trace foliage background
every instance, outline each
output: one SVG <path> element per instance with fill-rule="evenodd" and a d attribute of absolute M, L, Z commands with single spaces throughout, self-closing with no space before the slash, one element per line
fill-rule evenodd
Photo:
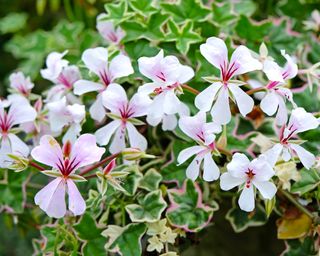
<path fill-rule="evenodd" d="M 132 18 L 121 22 L 128 36 L 125 40 L 126 50 L 132 59 L 136 59 L 146 53 L 157 52 L 155 45 L 158 40 L 162 41 L 159 46 L 183 58 L 183 52 L 188 52 L 187 57 L 193 62 L 196 58 L 200 58 L 198 50 L 200 44 L 208 37 L 224 33 L 228 35 L 227 45 L 231 39 L 244 43 L 252 49 L 257 51 L 261 42 L 265 41 L 273 55 L 277 56 L 280 49 L 284 48 L 291 54 L 303 55 L 306 51 L 306 45 L 312 49 L 307 52 L 307 59 L 312 63 L 319 61 L 320 53 L 319 40 L 315 41 L 305 32 L 302 21 L 309 19 L 313 10 L 320 9 L 319 0 L 286 0 L 282 1 L 272 0 L 243 0 L 241 1 L 215 1 L 212 6 L 210 23 L 203 22 L 196 12 L 191 21 L 194 31 L 200 32 L 201 36 L 193 36 L 191 32 L 181 36 L 179 44 L 175 45 L 168 37 L 167 41 L 163 40 L 161 32 L 149 24 L 142 30 L 136 27 Z M 95 21 L 97 14 L 104 12 L 104 3 L 112 4 L 116 1 L 82 0 L 11 0 L 0 0 L 0 34 L 0 95 L 5 96 L 9 74 L 17 69 L 22 70 L 27 74 L 31 76 L 36 86 L 34 92 L 40 92 L 49 86 L 48 82 L 43 80 L 39 75 L 39 71 L 43 66 L 46 55 L 52 51 L 63 52 L 66 48 L 70 51 L 69 59 L 71 63 L 78 63 L 82 52 L 85 48 L 106 44 L 95 30 Z M 229 222 L 225 218 L 225 214 L 231 206 L 231 200 L 226 200 L 220 206 L 220 210 L 214 214 L 214 224 L 201 232 L 190 237 L 189 241 L 192 245 L 182 243 L 181 248 L 185 247 L 184 255 L 279 255 L 284 249 L 284 243 L 276 239 L 276 231 L 275 216 L 271 217 L 267 225 L 260 227 L 252 227 L 241 233 L 234 233 Z M 40 221 L 39 216 L 34 217 L 29 211 L 18 215 L 0 214 L 0 255 L 32 255 L 31 239 L 39 237 L 39 232 L 34 224 Z M 309 111 L 319 111 L 319 101 L 314 93 L 295 97 L 299 106 L 303 106 Z M 202 59 L 197 77 L 193 81 L 194 87 L 203 89 L 206 84 L 199 78 L 208 72 L 208 64 Z M 173 16 L 177 24 L 181 24 L 186 17 L 184 12 L 177 11 L 172 13 L 162 6 L 162 14 Z M 184 36 L 195 42 L 187 51 Z M 160 15 L 158 10 L 148 10 L 145 15 L 150 16 L 155 13 Z M 293 85 L 300 87 L 303 83 L 298 77 Z M 288 28 L 297 32 L 290 35 L 286 32 Z M 191 6 L 194 1 L 190 0 L 182 0 Z M 279 27 L 272 23 L 281 18 Z M 5 195 L 6 191 L 0 190 L 0 197 Z M 145 38 L 136 41 L 143 34 Z M 19 219 L 18 225 L 13 224 Z M 140 1 L 144 3 L 149 1 Z"/>

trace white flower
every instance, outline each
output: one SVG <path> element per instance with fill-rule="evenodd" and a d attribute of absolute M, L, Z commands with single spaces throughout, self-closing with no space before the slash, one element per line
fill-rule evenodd
<path fill-rule="evenodd" d="M 143 123 L 135 118 L 146 115 L 149 106 L 151 102 L 150 99 L 145 97 L 138 93 L 133 96 L 129 102 L 125 91 L 119 84 L 110 84 L 106 90 L 101 94 L 103 106 L 110 110 L 112 112 L 108 115 L 115 119 L 105 126 L 96 131 L 95 135 L 99 144 L 102 145 L 107 145 L 114 134 L 109 150 L 112 153 L 117 153 L 126 148 L 126 136 L 128 136 L 130 147 L 137 148 L 143 151 L 147 150 L 147 140 L 137 130 L 134 125 L 137 124 L 141 124 Z"/>
<path fill-rule="evenodd" d="M 31 90 L 34 86 L 35 85 L 31 82 L 30 77 L 25 77 L 23 73 L 21 72 L 15 72 L 17 73 L 12 73 L 9 78 L 10 82 L 10 87 L 15 91 L 13 92 L 17 92 L 26 97 L 30 95 Z"/>
<path fill-rule="evenodd" d="M 90 49 L 85 50 L 82 56 L 82 60 L 88 69 L 99 77 L 100 81 L 98 83 L 86 80 L 81 80 L 77 81 L 74 85 L 74 93 L 77 95 L 81 95 L 93 91 L 98 91 L 99 93 L 97 96 L 96 100 L 90 108 L 89 110 L 92 118 L 100 122 L 102 121 L 105 116 L 106 111 L 102 103 L 102 92 L 104 92 L 110 84 L 114 82 L 115 79 L 122 77 L 128 76 L 134 72 L 130 60 L 126 55 L 120 54 L 113 58 L 108 65 L 108 50 L 101 47 Z"/>
<path fill-rule="evenodd" d="M 282 75 L 283 81 L 271 81 L 267 84 L 266 88 L 268 91 L 264 98 L 261 100 L 260 107 L 267 115 L 271 116 L 277 112 L 276 121 L 278 125 L 282 125 L 286 123 L 288 114 L 287 113 L 287 109 L 285 103 L 286 98 L 292 103 L 294 107 L 296 106 L 293 100 L 292 92 L 287 88 L 283 87 L 285 86 L 287 80 L 294 78 L 297 74 L 298 68 L 293 59 L 287 54 L 283 51 L 280 53 L 286 58 L 287 62 L 286 66 L 282 70 Z"/>
<path fill-rule="evenodd" d="M 52 132 L 60 134 L 65 126 L 69 126 L 68 130 L 63 137 L 63 142 L 69 141 L 74 142 L 80 134 L 81 130 L 81 123 L 85 117 L 85 106 L 83 105 L 75 104 L 71 105 L 67 105 L 66 98 L 65 96 L 60 100 L 48 103 L 47 107 L 49 111 L 48 115 L 50 126 Z"/>
<path fill-rule="evenodd" d="M 102 37 L 109 42 L 117 45 L 118 44 L 120 43 L 121 39 L 125 36 L 125 32 L 119 27 L 115 28 L 113 22 L 111 21 L 106 20 L 107 16 L 107 15 L 103 13 L 97 16 L 97 23 L 96 27 Z"/>
<path fill-rule="evenodd" d="M 250 162 L 248 158 L 244 154 L 238 153 L 234 153 L 232 160 L 227 166 L 227 172 L 222 174 L 220 178 L 220 185 L 222 190 L 229 190 L 237 186 L 243 186 L 243 188 L 238 202 L 241 209 L 245 211 L 249 212 L 254 210 L 255 202 L 255 191 L 254 187 L 257 188 L 260 193 L 264 199 L 272 199 L 275 194 L 277 190 L 275 185 L 271 182 L 269 180 L 273 177 L 275 173 L 268 161 L 267 157 L 264 155 L 260 155 L 259 158 L 255 159 Z"/>
<path fill-rule="evenodd" d="M 48 55 L 46 61 L 46 69 L 42 69 L 40 72 L 43 78 L 44 78 L 53 82 L 54 83 L 56 82 L 64 67 L 68 66 L 68 61 L 63 59 L 63 58 L 67 53 L 69 51 L 64 51 L 63 53 L 53 52 Z"/>
<path fill-rule="evenodd" d="M 147 117 L 147 122 L 152 125 L 158 125 L 162 119 L 164 123 L 169 119 L 169 125 L 163 125 L 168 129 L 174 129 L 175 127 L 176 119 L 174 115 L 178 113 L 180 114 L 188 112 L 185 105 L 181 103 L 176 94 L 182 93 L 181 85 L 189 80 L 194 76 L 194 72 L 190 67 L 180 64 L 179 60 L 174 56 L 165 56 L 162 49 L 155 57 L 142 57 L 138 59 L 139 69 L 141 73 L 153 82 L 145 84 L 139 88 L 138 92 L 142 94 L 146 97 L 153 96 L 153 100 L 148 110 Z"/>
<path fill-rule="evenodd" d="M 314 164 L 315 160 L 315 156 L 311 153 L 306 150 L 293 140 L 292 140 L 298 133 L 313 129 L 316 129 L 319 125 L 318 121 L 311 113 L 307 113 L 303 108 L 297 108 L 292 111 L 290 119 L 287 125 L 284 125 L 281 129 L 279 135 L 279 143 L 275 144 L 271 149 L 264 153 L 270 158 L 272 164 L 275 164 L 281 154 L 283 161 L 289 161 L 293 155 L 297 155 L 303 165 L 308 169 Z"/>
<path fill-rule="evenodd" d="M 229 64 L 228 55 L 228 50 L 223 40 L 215 37 L 212 37 L 207 39 L 206 43 L 201 45 L 200 48 L 201 54 L 213 65 L 220 70 L 220 77 L 221 81 L 215 82 L 195 97 L 195 104 L 198 109 L 206 112 L 211 110 L 211 114 L 214 121 L 221 124 L 227 124 L 231 119 L 231 115 L 229 103 L 229 96 L 236 103 L 241 114 L 245 116 L 251 111 L 254 105 L 253 99 L 249 96 L 239 87 L 241 84 L 230 81 L 232 77 L 255 70 L 262 70 L 262 64 L 251 56 L 250 50 L 244 46 L 240 46 L 233 52 Z"/>
<path fill-rule="evenodd" d="M 198 114 L 192 117 L 182 117 L 179 121 L 179 126 L 183 132 L 198 143 L 199 145 L 190 147 L 183 150 L 179 153 L 177 160 L 179 165 L 183 163 L 193 156 L 196 155 L 186 170 L 187 177 L 193 180 L 196 180 L 199 174 L 201 164 L 203 161 L 203 179 L 207 181 L 212 181 L 218 179 L 220 172 L 218 167 L 214 161 L 212 157 L 212 153 L 216 150 L 215 141 L 215 137 L 214 133 L 221 132 L 221 126 L 214 123 L 206 123 L 206 112 L 198 112 Z"/>
<path fill-rule="evenodd" d="M 18 125 L 31 121 L 35 119 L 37 114 L 35 110 L 32 108 L 27 99 L 17 94 L 8 96 L 8 101 L 4 102 L 1 102 L 0 107 L 0 167 L 5 168 L 10 164 L 10 160 L 7 154 L 13 154 L 26 157 L 29 153 L 29 148 L 19 137 L 14 134 L 13 128 Z M 6 107 L 9 107 L 9 109 L 5 110 Z"/>

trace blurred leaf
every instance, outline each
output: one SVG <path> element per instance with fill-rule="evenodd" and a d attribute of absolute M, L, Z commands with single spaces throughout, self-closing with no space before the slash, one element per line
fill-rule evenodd
<path fill-rule="evenodd" d="M 130 204 L 125 207 L 129 215 L 132 222 L 154 222 L 160 220 L 161 215 L 162 213 L 165 209 L 167 205 L 163 198 L 160 190 L 156 190 L 156 191 L 151 192 L 141 198 L 139 198 L 139 204 Z"/>
<path fill-rule="evenodd" d="M 303 213 L 302 213 L 297 216 L 298 217 L 292 218 L 285 218 L 285 217 L 278 220 L 277 224 L 278 226 L 278 230 L 277 235 L 278 239 L 294 239 L 303 237 L 309 232 L 311 227 L 312 221 L 309 216 Z"/>
<path fill-rule="evenodd" d="M 304 168 L 300 171 L 301 175 L 301 179 L 293 184 L 291 188 L 291 193 L 297 193 L 301 195 L 302 195 L 318 187 L 320 183 L 320 175 L 316 169 L 312 169 L 308 170 Z"/>
<path fill-rule="evenodd" d="M 166 212 L 166 216 L 168 220 L 171 225 L 185 230 L 189 232 L 196 232 L 200 230 L 206 226 L 210 221 L 212 217 L 213 213 L 213 208 L 210 207 L 203 204 L 201 191 L 198 185 L 191 180 L 187 179 L 184 183 L 182 189 L 169 189 L 168 192 L 169 198 L 171 205 Z"/>
<path fill-rule="evenodd" d="M 26 13 L 10 13 L 4 17 L 0 19 L 0 33 L 3 34 L 10 33 L 14 33 L 24 28 L 26 25 L 27 20 L 28 16 Z"/>
<path fill-rule="evenodd" d="M 154 6 L 154 0 L 133 0 L 129 1 L 130 6 L 136 11 L 140 14 L 144 16 L 147 16 L 153 13 L 157 12 L 157 10 Z"/>
<path fill-rule="evenodd" d="M 288 240 L 286 242 L 286 250 L 280 255 L 285 256 L 312 256 L 318 255 L 314 246 L 314 242 L 313 238 L 309 237 L 305 237 L 307 238 L 300 240 L 302 239 Z"/>

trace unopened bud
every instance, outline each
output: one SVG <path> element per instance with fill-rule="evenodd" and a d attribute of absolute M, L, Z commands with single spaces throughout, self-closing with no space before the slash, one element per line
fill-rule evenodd
<path fill-rule="evenodd" d="M 273 199 L 267 199 L 264 201 L 265 205 L 265 209 L 267 217 L 269 218 L 269 217 L 273 210 L 275 206 L 276 201 L 276 197 L 271 198 Z"/>
<path fill-rule="evenodd" d="M 8 166 L 8 169 L 15 170 L 13 171 L 20 172 L 24 170 L 27 169 L 28 165 L 29 165 L 29 161 L 28 159 L 21 156 L 14 155 L 12 154 L 8 154 L 8 156 L 12 161 L 10 166 Z"/>
<path fill-rule="evenodd" d="M 104 167 L 103 174 L 105 175 L 109 174 L 116 166 L 116 158 L 115 158 L 111 160 L 105 168 Z"/>
<path fill-rule="evenodd" d="M 121 152 L 124 159 L 130 161 L 138 160 L 144 158 L 155 158 L 155 156 L 153 155 L 146 154 L 145 152 L 140 150 L 141 149 L 135 148 L 126 148 Z"/>

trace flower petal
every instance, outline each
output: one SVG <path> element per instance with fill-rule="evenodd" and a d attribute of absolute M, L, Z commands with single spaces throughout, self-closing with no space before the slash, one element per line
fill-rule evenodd
<path fill-rule="evenodd" d="M 196 156 L 189 165 L 186 170 L 186 174 L 187 178 L 191 179 L 191 180 L 195 181 L 199 175 L 200 167 L 203 157 L 199 156 Z"/>
<path fill-rule="evenodd" d="M 112 81 L 115 79 L 122 77 L 124 77 L 134 73 L 133 67 L 132 67 L 130 59 L 126 56 L 122 54 L 119 54 L 112 59 L 110 63 L 109 70 Z"/>
<path fill-rule="evenodd" d="M 206 181 L 211 181 L 219 179 L 220 171 L 218 167 L 214 161 L 210 152 L 204 156 L 203 173 L 203 179 Z"/>
<path fill-rule="evenodd" d="M 273 167 L 274 167 L 276 163 L 280 156 L 283 149 L 283 146 L 279 143 L 278 143 L 271 148 L 265 152 L 263 153 L 266 157 L 269 164 Z"/>
<path fill-rule="evenodd" d="M 250 163 L 250 162 L 246 155 L 245 155 L 241 153 L 235 153 L 232 158 L 231 163 L 230 161 L 227 165 L 227 169 L 230 174 L 234 177 L 238 178 L 242 178 L 246 177 L 245 171 L 246 172 Z"/>
<path fill-rule="evenodd" d="M 92 118 L 97 121 L 100 122 L 103 120 L 106 114 L 106 111 L 103 105 L 102 100 L 102 93 L 98 94 L 96 100 L 91 106 L 89 110 L 89 112 Z"/>
<path fill-rule="evenodd" d="M 37 113 L 33 107 L 32 107 L 28 101 L 28 100 L 21 96 L 16 94 L 17 95 L 11 95 L 7 98 L 11 103 L 11 105 L 8 114 L 12 121 L 12 126 L 14 125 L 21 124 L 27 122 L 34 121 L 37 115 Z"/>
<path fill-rule="evenodd" d="M 263 63 L 263 71 L 266 75 L 269 81 L 273 81 L 284 82 L 284 80 L 282 76 L 282 71 L 279 65 L 274 61 L 266 59 Z"/>
<path fill-rule="evenodd" d="M 29 148 L 26 143 L 22 141 L 19 137 L 14 134 L 8 134 L 9 140 L 10 140 L 11 148 L 11 153 L 15 155 L 26 156 L 24 157 L 28 156 L 29 152 Z"/>
<path fill-rule="evenodd" d="M 121 85 L 113 83 L 108 86 L 108 87 L 102 94 L 102 101 L 103 105 L 113 113 L 119 114 L 127 107 L 128 101 L 126 93 L 124 89 Z"/>
<path fill-rule="evenodd" d="M 260 182 L 256 181 L 253 181 L 253 183 L 255 186 L 259 191 L 264 199 L 269 199 L 269 200 L 273 198 L 277 190 L 275 184 L 269 181 L 264 181 Z"/>
<path fill-rule="evenodd" d="M 225 66 L 226 63 L 228 63 L 228 51 L 225 42 L 219 38 L 215 37 L 211 37 L 207 39 L 205 44 L 200 45 L 200 51 L 201 53 L 206 59 L 209 62 L 217 68 L 220 69 Z"/>
<path fill-rule="evenodd" d="M 254 210 L 255 204 L 255 197 L 254 193 L 253 186 L 248 187 L 250 188 L 244 187 L 244 188 L 241 193 L 240 197 L 238 201 L 238 203 L 241 209 L 244 211 L 250 212 Z"/>
<path fill-rule="evenodd" d="M 105 86 L 99 83 L 94 82 L 86 80 L 79 80 L 75 82 L 74 86 L 74 90 L 73 90 L 75 95 L 82 95 L 89 92 L 96 91 L 104 90 Z"/>
<path fill-rule="evenodd" d="M 273 92 L 268 92 L 262 100 L 261 99 L 260 106 L 261 110 L 268 115 L 271 116 L 276 113 L 279 104 L 277 95 Z"/>
<path fill-rule="evenodd" d="M 254 102 L 252 98 L 243 91 L 238 85 L 234 84 L 228 84 L 228 86 L 232 93 L 234 97 L 238 107 L 241 114 L 241 115 L 245 117 L 247 114 L 251 112 L 254 106 Z"/>
<path fill-rule="evenodd" d="M 52 181 L 38 192 L 35 196 L 35 204 L 39 206 L 49 217 L 60 218 L 64 216 L 66 212 L 65 195 L 65 182 L 62 178 L 58 177 Z"/>
<path fill-rule="evenodd" d="M 131 117 L 138 117 L 146 115 L 149 107 L 152 102 L 152 100 L 146 95 L 141 93 L 137 93 L 133 95 L 129 103 L 129 107 L 131 110 L 133 114 L 132 113 Z"/>
<path fill-rule="evenodd" d="M 165 93 L 164 105 L 163 106 L 164 110 L 163 110 L 165 114 L 173 114 L 177 113 L 180 107 L 181 102 L 175 94 L 173 90 L 170 90 Z"/>
<path fill-rule="evenodd" d="M 301 162 L 304 166 L 305 168 L 310 169 L 314 164 L 316 159 L 314 155 L 299 145 L 291 143 L 290 145 L 289 145 L 291 149 L 293 149 L 299 158 Z"/>
<path fill-rule="evenodd" d="M 199 110 L 207 112 L 208 111 L 211 109 L 213 102 L 219 89 L 221 88 L 222 84 L 219 82 L 212 84 L 204 90 L 198 94 L 195 98 L 195 105 Z"/>
<path fill-rule="evenodd" d="M 229 102 L 229 98 L 228 89 L 224 88 L 221 88 L 218 97 L 211 110 L 211 114 L 213 121 L 219 124 L 226 124 L 230 122 L 231 118 L 231 114 Z"/>
<path fill-rule="evenodd" d="M 202 111 L 199 111 L 196 115 L 192 117 L 186 116 L 181 117 L 179 121 L 179 126 L 182 131 L 191 138 L 197 141 L 201 140 L 201 138 L 197 137 L 199 136 L 197 135 L 202 133 L 202 128 L 206 121 L 206 113 Z"/>
<path fill-rule="evenodd" d="M 96 138 L 99 145 L 107 145 L 109 142 L 111 138 L 111 137 L 115 132 L 117 128 L 121 126 L 121 121 L 119 120 L 114 120 L 105 126 L 97 130 L 95 133 Z"/>
<path fill-rule="evenodd" d="M 203 150 L 206 149 L 202 146 L 193 146 L 185 149 L 180 152 L 177 158 L 177 161 L 179 165 L 184 163 L 186 161 L 191 157 L 199 153 Z"/>
<path fill-rule="evenodd" d="M 195 74 L 194 73 L 193 69 L 191 67 L 184 65 L 180 65 L 180 74 L 178 78 L 178 82 L 181 84 L 182 84 L 188 81 L 193 78 Z"/>
<path fill-rule="evenodd" d="M 86 208 L 86 204 L 77 187 L 71 179 L 67 179 L 68 195 L 69 196 L 68 201 L 68 207 L 71 212 L 76 216 L 78 215 L 82 215 L 85 212 Z"/>
<path fill-rule="evenodd" d="M 162 130 L 165 131 L 173 131 L 176 127 L 178 123 L 178 122 L 177 118 L 175 114 L 171 115 L 164 115 L 162 122 L 163 122 L 162 126 Z"/>
<path fill-rule="evenodd" d="M 82 55 L 82 60 L 88 69 L 92 72 L 99 76 L 100 76 L 101 73 L 105 73 L 107 69 L 108 65 L 108 51 L 106 48 L 100 47 L 96 47 L 98 48 L 93 48 L 85 50 Z"/>
<path fill-rule="evenodd" d="M 245 178 L 241 178 L 233 177 L 230 173 L 226 172 L 227 173 L 223 173 L 220 178 L 220 186 L 222 190 L 229 190 L 244 183 L 245 182 Z"/>
<path fill-rule="evenodd" d="M 126 148 L 125 139 L 125 129 L 122 127 L 120 127 L 117 129 L 109 148 L 110 153 L 114 154 L 117 153 L 121 152 L 122 150 Z"/>
<path fill-rule="evenodd" d="M 147 141 L 145 137 L 141 134 L 138 131 L 134 125 L 128 122 L 126 126 L 128 133 L 129 142 L 131 147 L 135 148 L 139 148 L 140 150 L 145 151 L 147 148 Z"/>

